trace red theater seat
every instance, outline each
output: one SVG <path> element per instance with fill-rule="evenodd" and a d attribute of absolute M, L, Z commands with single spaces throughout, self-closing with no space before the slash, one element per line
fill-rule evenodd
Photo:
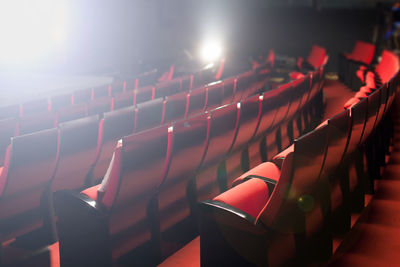
<path fill-rule="evenodd" d="M 152 86 L 148 86 L 146 87 L 145 87 L 137 89 L 134 90 L 134 103 L 135 105 L 154 99 L 154 87 Z"/>
<path fill-rule="evenodd" d="M 326 50 L 324 48 L 317 45 L 313 45 L 310 53 L 306 61 L 316 69 L 321 66 L 323 65 L 325 58 L 326 54 Z"/>
<path fill-rule="evenodd" d="M 156 99 L 141 103 L 136 106 L 135 115 L 135 120 L 134 133 L 138 132 L 152 128 L 160 125 L 162 120 L 163 114 L 163 99 L 161 98 Z"/>
<path fill-rule="evenodd" d="M 163 123 L 164 124 L 181 119 L 183 119 L 186 113 L 187 105 L 187 98 L 188 93 L 186 92 L 182 92 L 177 94 L 176 94 L 166 97 L 164 103 L 164 107 L 163 113 L 164 115 L 162 124 Z"/>
<path fill-rule="evenodd" d="M 45 112 L 31 115 L 26 115 L 22 117 L 19 118 L 18 125 L 18 129 L 17 131 L 18 135 L 21 135 L 38 131 L 55 127 L 56 121 L 56 117 L 54 113 L 49 111 Z"/>
<path fill-rule="evenodd" d="M 12 138 L 11 143 L 7 150 L 7 153 L 4 165 L 1 169 L 0 182 L 0 240 L 4 242 L 9 239 L 26 233 L 41 226 L 43 222 L 43 214 L 40 209 L 41 205 L 41 199 L 48 186 L 54 172 L 56 166 L 57 144 L 57 129 L 51 129 L 20 136 Z"/>
<path fill-rule="evenodd" d="M 351 108 L 351 107 L 359 102 L 360 102 L 360 98 L 354 97 L 351 98 L 345 103 L 343 107 L 346 109 Z"/>
<path fill-rule="evenodd" d="M 198 114 L 204 111 L 207 103 L 206 102 L 206 87 L 201 87 L 190 91 L 188 95 L 188 99 L 187 106 L 188 104 L 187 112 L 185 116 L 187 118 L 193 115 Z"/>
<path fill-rule="evenodd" d="M 88 88 L 89 89 L 84 89 L 78 90 L 73 92 L 72 101 L 73 104 L 87 103 L 88 102 L 92 99 L 92 89 Z"/>
<path fill-rule="evenodd" d="M 100 125 L 100 129 L 99 142 L 97 150 L 97 157 L 96 162 L 93 168 L 93 178 L 96 184 L 100 183 L 105 174 L 110 162 L 113 152 L 118 140 L 133 133 L 134 125 L 134 114 L 135 106 L 125 108 L 121 109 L 110 112 L 104 113 L 104 117 Z"/>
<path fill-rule="evenodd" d="M 86 116 L 87 116 L 87 112 L 86 105 L 83 103 L 79 104 L 71 105 L 59 109 L 56 114 L 57 119 L 57 123 L 62 123 L 64 122 L 82 118 Z"/>
<path fill-rule="evenodd" d="M 160 83 L 155 86 L 154 93 L 154 98 L 169 96 L 177 93 L 180 92 L 180 80 L 176 80 L 178 79 Z"/>
<path fill-rule="evenodd" d="M 206 110 L 208 110 L 216 108 L 220 106 L 222 102 L 223 98 L 223 82 L 221 81 L 216 81 L 218 82 L 211 83 L 207 85 L 207 89 L 206 95 L 207 93 L 207 99 L 206 104 L 207 102 Z"/>
<path fill-rule="evenodd" d="M 377 116 L 379 111 L 380 103 L 380 98 L 381 92 L 380 90 L 376 90 L 375 92 L 371 94 L 368 98 L 368 109 L 366 121 L 363 135 L 360 143 L 364 143 L 371 133 L 374 127 Z"/>
<path fill-rule="evenodd" d="M 87 115 L 90 116 L 95 115 L 99 115 L 100 118 L 103 117 L 103 113 L 108 112 L 112 110 L 112 98 L 109 96 L 105 96 L 107 97 L 98 98 L 93 100 L 88 103 L 86 107 L 87 109 Z"/>
<path fill-rule="evenodd" d="M 73 190 L 84 188 L 87 184 L 86 177 L 89 172 L 91 167 L 95 160 L 98 138 L 99 120 L 98 115 L 84 118 L 59 124 L 59 149 L 57 169 L 53 178 L 51 186 L 52 192 L 65 189 L 75 189 Z"/>
<path fill-rule="evenodd" d="M 223 99 L 221 104 L 223 105 L 228 104 L 232 104 L 236 89 L 236 84 L 237 80 L 236 77 L 231 77 L 226 79 L 223 82 Z"/>
<path fill-rule="evenodd" d="M 116 81 L 118 82 L 113 82 L 109 87 L 109 91 L 111 96 L 114 96 L 120 93 L 125 92 L 125 83 L 121 81 Z"/>
<path fill-rule="evenodd" d="M 255 71 L 251 70 L 250 71 L 240 74 L 236 77 L 237 81 L 236 84 L 236 88 L 233 101 L 239 101 L 248 97 L 256 93 L 254 87 L 253 89 L 252 85 L 254 81 L 254 72 Z"/>
<path fill-rule="evenodd" d="M 163 232 L 178 223 L 189 217 L 190 213 L 190 204 L 195 204 L 188 201 L 188 197 L 193 200 L 194 186 L 193 181 L 195 172 L 201 163 L 206 148 L 208 116 L 206 113 L 192 118 L 174 123 L 173 128 L 173 142 L 171 160 L 168 173 L 159 190 L 158 199 L 159 214 L 161 231 Z"/>
<path fill-rule="evenodd" d="M 357 41 L 354 47 L 352 52 L 348 57 L 349 59 L 361 62 L 368 65 L 371 64 L 375 51 L 375 45 L 370 43 L 359 41 Z"/>
<path fill-rule="evenodd" d="M 61 254 L 61 264 L 66 263 L 75 265 L 98 266 L 107 263 L 111 264 L 111 259 L 116 259 L 130 251 L 150 241 L 155 245 L 150 248 L 160 247 L 159 241 L 152 236 L 156 230 L 151 227 L 157 227 L 155 198 L 157 191 L 165 176 L 168 166 L 172 132 L 166 125 L 123 138 L 116 148 L 108 172 L 101 185 L 90 188 L 78 196 L 61 192 L 55 196 Z M 95 201 L 96 205 L 81 205 L 76 212 L 82 216 L 69 216 L 70 204 L 79 201 L 83 204 Z M 158 258 L 158 254 L 154 249 L 148 254 L 154 259 Z M 95 251 L 103 253 L 87 253 L 90 251 Z M 82 234 L 88 237 L 82 240 Z M 73 227 L 78 224 L 82 227 Z"/>
<path fill-rule="evenodd" d="M 133 106 L 134 104 L 134 91 L 129 91 L 125 92 L 122 92 L 115 95 L 113 99 L 113 109 L 115 110 L 126 107 Z"/>

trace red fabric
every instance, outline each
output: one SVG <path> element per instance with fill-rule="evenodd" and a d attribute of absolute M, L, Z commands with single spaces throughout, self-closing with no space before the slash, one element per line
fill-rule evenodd
<path fill-rule="evenodd" d="M 278 154 L 273 157 L 272 161 L 280 168 L 281 168 L 283 161 L 287 154 L 294 151 L 294 145 L 292 145 L 290 146 Z"/>
<path fill-rule="evenodd" d="M 178 266 L 191 267 L 200 267 L 200 235 L 193 240 L 171 256 L 167 258 L 164 262 L 157 266 L 159 267 L 174 267 Z"/>
<path fill-rule="evenodd" d="M 264 207 L 268 199 L 269 195 L 269 191 L 266 182 L 261 179 L 253 178 L 242 183 L 236 186 L 214 198 L 214 201 L 218 201 L 230 205 L 251 215 L 256 218 L 263 207 Z"/>
<path fill-rule="evenodd" d="M 351 59 L 362 62 L 366 64 L 370 64 L 372 61 L 375 51 L 375 45 L 373 44 L 360 41 L 357 41 L 355 45 L 351 55 L 350 56 Z"/>
<path fill-rule="evenodd" d="M 366 96 L 368 95 L 364 92 L 359 91 L 359 93 L 358 91 L 355 95 L 355 97 L 360 99 L 368 97 Z"/>
<path fill-rule="evenodd" d="M 344 105 L 344 108 L 347 109 L 359 102 L 360 100 L 359 98 L 353 97 L 354 98 L 350 98 Z"/>
<path fill-rule="evenodd" d="M 360 80 L 363 84 L 364 82 L 364 71 L 360 68 L 356 73 L 356 75 Z"/>
<path fill-rule="evenodd" d="M 274 50 L 270 49 L 269 52 L 267 59 L 267 63 L 269 63 L 271 68 L 275 67 L 274 66 L 275 59 L 275 55 Z"/>
<path fill-rule="evenodd" d="M 313 45 L 312 49 L 307 59 L 307 62 L 313 66 L 315 68 L 317 68 L 323 65 L 325 60 L 326 52 L 326 50 L 322 47 L 315 45 Z"/>
<path fill-rule="evenodd" d="M 243 179 L 250 175 L 258 176 L 271 179 L 277 181 L 279 180 L 280 174 L 280 170 L 274 163 L 270 162 L 265 162 L 255 167 L 234 180 L 231 186 L 235 186 L 243 181 Z"/>
<path fill-rule="evenodd" d="M 301 78 L 304 77 L 304 74 L 303 74 L 299 72 L 294 72 L 296 71 L 290 73 L 290 77 L 292 80 L 296 80 Z"/>
<path fill-rule="evenodd" d="M 372 89 L 368 86 L 362 86 L 361 88 L 360 86 L 359 92 L 362 92 L 366 94 L 370 94 L 372 91 Z"/>
<path fill-rule="evenodd" d="M 216 80 L 220 80 L 222 76 L 224 70 L 225 60 L 226 59 L 221 59 L 219 67 L 217 73 L 215 77 Z M 254 64 L 253 67 L 254 69 Z"/>
<path fill-rule="evenodd" d="M 101 184 L 97 184 L 99 185 L 96 185 L 86 189 L 87 190 L 82 191 L 81 193 L 86 195 L 93 200 L 97 201 L 98 199 L 98 188 L 99 188 Z"/>
<path fill-rule="evenodd" d="M 299 57 L 297 60 L 296 64 L 298 68 L 298 69 L 302 69 L 302 65 L 304 61 L 304 58 L 303 57 Z"/>
<path fill-rule="evenodd" d="M 0 196 L 1 196 L 4 190 L 7 180 L 8 173 L 8 169 L 10 164 L 10 155 L 11 145 L 9 145 L 6 150 L 6 154 L 4 162 L 4 164 L 1 168 L 0 175 Z"/>

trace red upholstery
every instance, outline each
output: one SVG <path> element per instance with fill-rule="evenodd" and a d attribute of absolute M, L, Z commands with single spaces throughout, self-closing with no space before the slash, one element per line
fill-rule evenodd
<path fill-rule="evenodd" d="M 323 65 L 325 59 L 326 51 L 324 48 L 316 45 L 313 45 L 310 53 L 307 59 L 307 62 L 313 66 L 315 68 L 317 68 Z"/>
<path fill-rule="evenodd" d="M 249 96 L 253 95 L 255 93 L 254 89 L 258 89 L 259 88 L 254 88 L 250 85 L 252 85 L 254 81 L 254 72 L 255 71 L 251 70 L 250 71 L 243 73 L 239 74 L 236 79 L 237 79 L 236 86 L 236 90 L 235 92 L 233 101 L 236 102 L 246 98 Z"/>
<path fill-rule="evenodd" d="M 280 177 L 281 173 L 280 168 L 279 170 L 278 166 L 271 162 L 264 162 L 248 171 L 237 178 L 235 180 L 232 184 L 232 187 L 234 187 L 245 180 L 246 177 L 252 176 L 256 176 L 270 179 L 276 181 L 278 181 Z M 291 151 L 287 153 L 289 154 Z"/>
<path fill-rule="evenodd" d="M 96 162 L 93 168 L 93 178 L 96 183 L 101 181 L 105 174 L 110 162 L 113 152 L 118 140 L 125 136 L 129 135 L 133 133 L 134 125 L 134 106 L 129 107 L 105 113 L 101 129 L 101 139 L 99 144 L 100 148 L 97 149 L 98 153 L 96 157 Z"/>
<path fill-rule="evenodd" d="M 3 166 L 5 157 L 5 153 L 8 146 L 11 142 L 11 137 L 15 136 L 17 124 L 17 120 L 13 118 L 7 118 L 9 119 L 4 119 L 0 120 L 0 166 Z"/>
<path fill-rule="evenodd" d="M 369 65 L 372 61 L 375 51 L 375 45 L 373 44 L 360 41 L 357 41 L 354 47 L 352 53 L 347 57 L 350 59 L 364 63 Z"/>
<path fill-rule="evenodd" d="M 366 95 L 371 93 L 372 91 L 371 87 L 367 86 L 363 86 L 361 87 L 360 87 L 359 91 L 366 94 Z"/>
<path fill-rule="evenodd" d="M 85 182 L 86 176 L 89 172 L 91 167 L 95 160 L 96 156 L 98 137 L 99 121 L 98 116 L 94 116 L 63 123 L 59 125 L 59 149 L 57 169 L 51 184 L 51 188 L 53 192 L 63 189 L 80 189 L 85 187 Z"/>
<path fill-rule="evenodd" d="M 279 102 L 280 95 L 279 90 L 270 90 L 270 91 L 263 93 L 261 116 L 259 126 L 257 130 L 256 135 L 258 137 L 266 133 L 272 126 L 275 119 L 276 114 L 279 108 L 280 100 Z"/>
<path fill-rule="evenodd" d="M 163 124 L 167 123 L 181 119 L 183 119 L 186 113 L 187 107 L 187 92 L 183 92 L 176 94 L 166 97 L 164 102 L 163 113 L 163 118 L 162 122 Z"/>
<path fill-rule="evenodd" d="M 83 90 L 78 90 L 73 92 L 72 101 L 73 104 L 87 103 L 88 102 L 92 99 L 92 89 L 81 89 Z"/>
<path fill-rule="evenodd" d="M 125 92 L 122 92 L 115 95 L 113 99 L 113 109 L 115 110 L 126 107 L 133 106 L 134 104 L 134 91 L 129 91 Z"/>
<path fill-rule="evenodd" d="M 221 104 L 223 105 L 225 104 L 229 104 L 233 102 L 233 98 L 235 94 L 236 88 L 236 81 L 237 83 L 236 77 L 231 77 L 224 80 L 223 99 Z"/>
<path fill-rule="evenodd" d="M 189 183 L 193 177 L 203 158 L 206 147 L 208 134 L 207 130 L 208 122 L 208 114 L 202 114 L 184 121 L 174 122 L 173 146 L 172 150 L 171 161 L 167 175 L 159 190 L 158 199 L 159 214 L 161 229 L 163 231 L 174 225 L 188 216 L 190 211 L 187 199 L 188 192 L 186 191 Z"/>
<path fill-rule="evenodd" d="M 215 80 L 220 80 L 224 71 L 225 62 L 225 58 L 224 58 L 220 60 L 220 63 L 217 71 L 215 76 Z"/>
<path fill-rule="evenodd" d="M 26 115 L 22 117 L 19 118 L 18 125 L 18 129 L 17 131 L 19 135 L 21 135 L 38 131 L 55 127 L 56 121 L 56 117 L 54 113 L 50 111 L 46 111 L 48 112 L 38 113 L 39 114 Z"/>
<path fill-rule="evenodd" d="M 212 200 L 224 203 L 236 208 L 249 214 L 254 217 L 257 217 L 260 212 L 265 205 L 268 199 L 270 193 L 266 182 L 260 179 L 253 178 L 241 183 L 216 197 Z"/>
<path fill-rule="evenodd" d="M 0 178 L 0 224 L 5 220 L 9 220 L 8 224 L 2 224 L 2 228 L 0 231 L 0 240 L 4 241 L 8 239 L 31 230 L 33 225 L 39 226 L 36 224 L 41 221 L 42 215 L 38 209 L 40 207 L 41 199 L 53 175 L 56 165 L 57 143 L 57 130 L 54 128 L 27 135 L 18 136 L 13 138 L 9 147 Z M 24 221 L 14 224 L 14 221 L 20 216 L 24 216 Z M 27 212 L 31 213 L 32 211 L 36 212 L 32 214 L 26 214 Z"/>
<path fill-rule="evenodd" d="M 290 73 L 290 79 L 294 80 L 299 79 L 305 76 L 304 75 L 304 74 L 300 72 L 294 72 L 296 71 Z"/>
<path fill-rule="evenodd" d="M 368 138 L 374 127 L 377 116 L 379 111 L 380 105 L 380 100 L 381 92 L 380 90 L 376 90 L 375 92 L 371 94 L 368 98 L 368 109 L 366 122 L 363 135 L 361 141 L 362 143 Z"/>
<path fill-rule="evenodd" d="M 350 112 L 352 120 L 351 121 L 351 133 L 348 146 L 347 152 L 350 153 L 354 151 L 354 150 L 359 144 L 364 131 L 365 121 L 366 123 L 366 117 L 368 105 L 368 98 L 366 98 L 353 105 L 350 107 L 351 111 Z"/>
<path fill-rule="evenodd" d="M 111 162 L 105 178 L 99 188 L 99 194 L 102 195 L 101 201 L 107 207 L 112 207 L 110 211 L 109 226 L 109 232 L 111 236 L 111 246 L 113 258 L 116 258 L 144 243 L 150 240 L 151 236 L 151 232 L 147 215 L 150 201 L 155 195 L 166 174 L 169 162 L 169 156 L 171 152 L 172 138 L 172 127 L 169 131 L 167 126 L 163 126 L 123 138 L 122 142 L 117 147 L 114 153 L 114 158 Z M 137 153 L 141 151 L 146 153 Z"/>
<path fill-rule="evenodd" d="M 355 97 L 360 99 L 368 97 L 366 96 L 368 95 L 364 92 L 360 91 L 356 93 L 355 96 Z"/>
<path fill-rule="evenodd" d="M 344 105 L 344 108 L 347 109 L 351 107 L 361 101 L 360 100 L 360 99 L 356 97 L 352 97 L 354 98 L 350 98 Z"/>
<path fill-rule="evenodd" d="M 156 98 L 168 96 L 172 95 L 180 91 L 180 81 L 178 80 L 171 80 L 173 81 L 168 81 L 157 84 L 154 89 L 154 98 Z"/>
<path fill-rule="evenodd" d="M 387 50 L 382 51 L 382 56 L 381 60 L 377 66 L 376 65 L 375 71 L 379 76 L 382 82 L 383 83 L 388 82 L 394 75 L 398 70 L 399 68 L 399 61 L 398 56 L 394 54 L 394 53 Z"/>
<path fill-rule="evenodd" d="M 152 128 L 160 125 L 163 117 L 163 101 L 162 97 L 157 99 L 152 100 L 138 104 L 137 104 L 135 112 L 135 121 L 134 132 L 138 132 Z"/>
<path fill-rule="evenodd" d="M 154 87 L 152 86 L 148 86 L 146 87 L 145 87 L 137 89 L 134 90 L 134 103 L 135 105 L 154 99 Z"/>
<path fill-rule="evenodd" d="M 120 81 L 116 81 L 118 82 L 113 82 L 109 87 L 110 96 L 114 96 L 125 91 L 125 83 Z"/>
<path fill-rule="evenodd" d="M 365 79 L 366 86 L 368 86 L 368 87 L 376 89 L 377 88 L 376 85 L 375 80 L 376 78 L 374 73 L 372 72 L 367 72 Z"/>
<path fill-rule="evenodd" d="M 71 105 L 61 108 L 57 111 L 56 116 L 57 124 L 73 120 L 82 118 L 86 116 L 87 116 L 87 111 L 86 106 L 84 103 L 80 103 L 82 104 Z"/>
<path fill-rule="evenodd" d="M 47 99 L 45 97 L 44 99 L 40 99 L 27 102 L 23 103 L 21 106 L 21 116 L 47 112 L 49 109 L 49 104 Z"/>
<path fill-rule="evenodd" d="M 206 87 L 200 87 L 189 92 L 188 97 L 187 103 L 188 107 L 187 112 L 185 116 L 187 118 L 193 115 L 198 114 L 204 111 L 206 107 Z"/>
<path fill-rule="evenodd" d="M 199 267 L 200 265 L 200 236 L 198 236 L 188 244 L 186 245 L 181 249 L 169 257 L 159 265 L 157 266 L 160 267 L 174 267 L 178 266 L 193 267 Z"/>
<path fill-rule="evenodd" d="M 207 91 L 206 95 L 207 99 L 206 104 L 207 102 L 206 110 L 208 110 L 219 107 L 221 105 L 223 98 L 223 82 L 221 81 L 216 81 L 218 82 L 211 83 L 207 85 L 206 91 Z"/>
<path fill-rule="evenodd" d="M 99 196 L 98 191 L 98 190 L 101 185 L 102 184 L 98 184 L 96 185 L 91 187 L 86 189 L 87 190 L 82 191 L 81 193 L 86 195 L 90 198 L 95 201 L 97 201 Z"/>
<path fill-rule="evenodd" d="M 280 168 L 282 167 L 282 164 L 285 158 L 289 153 L 294 151 L 294 145 L 292 145 L 290 146 L 278 154 L 273 157 L 272 161 Z"/>

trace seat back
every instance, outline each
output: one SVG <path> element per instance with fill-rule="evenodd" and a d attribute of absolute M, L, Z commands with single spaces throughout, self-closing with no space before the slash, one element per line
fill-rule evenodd
<path fill-rule="evenodd" d="M 251 70 L 244 73 L 239 74 L 237 77 L 236 91 L 235 92 L 234 101 L 239 101 L 246 98 L 254 93 L 251 86 L 254 81 L 254 72 L 255 71 Z"/>
<path fill-rule="evenodd" d="M 361 41 L 356 41 L 355 45 L 351 54 L 351 59 L 367 64 L 371 64 L 375 51 L 375 46 L 374 44 Z"/>
<path fill-rule="evenodd" d="M 96 158 L 97 145 L 98 141 L 99 119 L 97 115 L 59 124 L 59 150 L 57 167 L 51 186 L 52 193 L 53 192 L 64 189 L 74 190 L 83 188 L 87 186 L 86 181 L 86 177 L 90 170 Z"/>
<path fill-rule="evenodd" d="M 154 98 L 169 96 L 179 92 L 180 90 L 180 80 L 175 79 L 175 80 L 168 81 L 157 84 L 154 89 Z"/>
<path fill-rule="evenodd" d="M 383 84 L 387 82 L 398 72 L 399 68 L 399 61 L 398 56 L 393 53 L 393 52 L 386 50 L 385 49 L 382 53 L 381 60 L 377 66 L 376 65 L 375 71 L 379 76 Z"/>
<path fill-rule="evenodd" d="M 223 99 L 221 105 L 230 104 L 233 102 L 234 94 L 235 96 L 236 86 L 237 81 L 236 77 L 232 77 L 225 79 L 223 82 Z"/>
<path fill-rule="evenodd" d="M 134 91 L 125 91 L 127 92 L 123 92 L 116 94 L 113 98 L 113 109 L 116 110 L 118 109 L 127 107 L 135 105 L 134 104 L 134 100 L 135 94 L 134 96 Z"/>
<path fill-rule="evenodd" d="M 157 82 L 158 74 L 159 76 L 158 71 L 157 69 L 154 69 L 147 72 L 140 74 L 137 77 L 136 75 L 135 85 L 135 89 L 155 84 Z"/>
<path fill-rule="evenodd" d="M 206 87 L 200 87 L 198 88 L 190 91 L 188 97 L 188 107 L 187 111 L 186 118 L 204 111 L 206 106 Z"/>
<path fill-rule="evenodd" d="M 187 107 L 187 103 L 188 93 L 186 92 L 182 92 L 177 94 L 176 94 L 166 97 L 164 102 L 163 119 L 163 124 L 178 120 L 183 119 L 186 113 Z"/>
<path fill-rule="evenodd" d="M 206 89 L 207 99 L 206 104 L 207 102 L 206 110 L 210 110 L 218 107 L 221 105 L 223 98 L 223 82 L 221 81 L 216 81 L 218 82 L 211 83 L 207 85 Z"/>
<path fill-rule="evenodd" d="M 152 100 L 153 98 L 154 100 L 154 87 L 152 86 L 149 86 L 140 88 L 134 90 L 134 103 L 135 105 Z"/>
<path fill-rule="evenodd" d="M 39 208 L 41 204 L 41 198 L 48 186 L 56 166 L 57 144 L 57 129 L 51 129 L 11 138 L 11 143 L 7 150 L 7 156 L 4 167 L 1 173 L 0 180 L 0 221 L 6 219 L 10 219 L 8 226 L 2 229 L 2 239 L 9 234 L 19 234 L 27 232 L 23 229 L 32 230 L 29 225 L 34 224 L 38 226 L 37 222 L 42 218 L 39 213 L 34 216 L 30 213 L 23 221 L 19 220 L 14 221 L 20 215 L 26 214 Z M 2 223 L 2 227 L 6 226 Z M 8 238 L 16 236 L 8 236 Z"/>
<path fill-rule="evenodd" d="M 365 98 L 350 108 L 351 122 L 351 132 L 347 150 L 345 154 L 351 153 L 355 150 L 360 143 L 364 132 L 367 115 L 368 105 L 368 98 Z"/>
<path fill-rule="evenodd" d="M 101 85 L 103 86 L 99 86 L 95 87 L 92 89 L 93 99 L 101 98 L 105 97 L 110 96 L 110 89 L 109 85 Z"/>
<path fill-rule="evenodd" d="M 14 118 L 7 118 L 9 119 L 4 119 L 0 120 L 0 166 L 3 166 L 5 157 L 6 150 L 11 141 L 11 137 L 12 137 L 16 134 L 17 120 Z"/>
<path fill-rule="evenodd" d="M 116 81 L 109 85 L 109 88 L 110 96 L 114 96 L 125 91 L 124 87 L 125 83 L 121 81 Z"/>
<path fill-rule="evenodd" d="M 171 160 L 168 173 L 159 190 L 158 197 L 159 216 L 160 220 L 161 231 L 165 230 L 188 217 L 190 213 L 188 198 L 191 194 L 191 190 L 187 188 L 194 176 L 194 172 L 199 166 L 202 160 L 206 148 L 207 138 L 208 114 L 200 114 L 200 115 L 184 120 L 179 121 L 174 123 L 173 128 L 173 142 Z"/>
<path fill-rule="evenodd" d="M 56 95 L 51 97 L 50 100 L 51 110 L 53 111 L 57 111 L 61 109 L 71 105 L 72 103 L 72 95 L 70 94 L 64 94 L 60 95 Z"/>
<path fill-rule="evenodd" d="M 273 127 L 279 124 L 285 120 L 287 116 L 288 112 L 292 99 L 292 89 L 293 85 L 292 83 L 289 83 L 282 85 L 277 89 L 275 89 L 279 95 L 276 99 L 277 99 L 277 110 L 273 124 L 272 128 Z"/>
<path fill-rule="evenodd" d="M 21 105 L 21 112 L 20 116 L 36 114 L 34 113 L 40 113 L 47 112 L 49 109 L 49 104 L 47 99 L 45 98 L 36 100 L 26 102 Z"/>
<path fill-rule="evenodd" d="M 240 102 L 239 124 L 235 140 L 231 150 L 236 150 L 241 148 L 249 143 L 255 134 L 260 121 L 261 116 L 263 96 L 258 95 L 254 95 Z"/>
<path fill-rule="evenodd" d="M 277 112 L 279 108 L 280 102 L 279 100 L 281 96 L 279 90 L 270 90 L 270 91 L 263 93 L 262 105 L 261 116 L 259 126 L 257 130 L 256 135 L 258 137 L 265 134 L 267 131 L 271 129 L 274 124 L 274 122 Z"/>
<path fill-rule="evenodd" d="M 304 78 L 300 78 L 298 79 L 297 79 L 292 82 L 292 86 L 290 88 L 291 94 L 290 92 L 291 97 L 291 101 L 290 105 L 288 109 L 287 117 L 290 118 L 294 116 L 299 109 L 303 97 L 305 82 L 306 81 Z"/>
<path fill-rule="evenodd" d="M 376 120 L 374 125 L 374 129 L 378 126 L 382 118 L 386 108 L 389 97 L 389 89 L 387 84 L 384 84 L 379 90 L 381 91 L 380 102 L 379 112 L 378 112 Z"/>
<path fill-rule="evenodd" d="M 13 105 L 12 105 L 1 107 L 0 108 L 0 119 L 13 118 L 18 118 L 20 114 L 20 106 L 17 104 Z"/>
<path fill-rule="evenodd" d="M 87 115 L 90 116 L 95 115 L 99 115 L 99 117 L 103 117 L 103 113 L 108 112 L 112 110 L 112 97 L 108 96 L 106 96 L 104 97 L 95 99 L 89 102 L 86 107 L 87 109 Z"/>
<path fill-rule="evenodd" d="M 369 137 L 374 127 L 378 112 L 379 112 L 381 90 L 377 90 L 368 96 L 368 109 L 365 127 L 361 142 L 362 144 Z"/>
<path fill-rule="evenodd" d="M 187 92 L 192 89 L 192 77 L 191 75 L 187 75 L 179 78 L 180 82 L 180 85 L 181 91 L 187 91 Z"/>
<path fill-rule="evenodd" d="M 55 127 L 56 119 L 56 117 L 54 113 L 50 111 L 49 111 L 37 114 L 27 115 L 20 117 L 18 123 L 18 135 L 21 135 L 34 132 Z"/>
<path fill-rule="evenodd" d="M 110 162 L 113 152 L 118 140 L 125 136 L 131 135 L 133 133 L 134 125 L 134 116 L 135 108 L 136 107 L 132 106 L 109 112 L 104 113 L 104 117 L 100 125 L 99 145 L 97 149 L 97 156 L 96 163 L 93 170 L 93 178 L 96 185 L 102 179 L 105 174 Z"/>
<path fill-rule="evenodd" d="M 325 48 L 321 47 L 317 45 L 313 45 L 310 53 L 306 61 L 316 69 L 321 66 L 322 66 L 325 58 L 326 52 Z"/>
<path fill-rule="evenodd" d="M 85 89 L 74 91 L 72 97 L 72 103 L 75 104 L 85 103 L 89 102 L 92 98 L 92 89 L 88 88 L 89 89 Z"/>
<path fill-rule="evenodd" d="M 82 103 L 80 104 L 70 105 L 65 107 L 58 110 L 56 114 L 57 119 L 57 123 L 62 123 L 64 122 L 82 118 L 86 116 L 87 114 L 86 104 Z"/>
<path fill-rule="evenodd" d="M 136 106 L 135 115 L 135 120 L 134 133 L 138 132 L 152 128 L 160 125 L 162 120 L 163 114 L 163 99 L 161 98 L 156 99 L 141 103 Z"/>
<path fill-rule="evenodd" d="M 140 133 L 124 137 L 114 153 L 113 159 L 110 164 L 109 174 L 104 180 L 99 190 L 103 196 L 101 199 L 102 204 L 110 210 L 109 229 L 111 237 L 117 247 L 113 247 L 113 255 L 121 255 L 141 245 L 150 240 L 151 234 L 150 226 L 153 222 L 148 219 L 148 212 L 154 209 L 155 202 L 151 201 L 155 195 L 165 175 L 169 161 L 170 145 L 172 133 L 172 127 L 169 131 L 167 126 L 161 126 Z"/>

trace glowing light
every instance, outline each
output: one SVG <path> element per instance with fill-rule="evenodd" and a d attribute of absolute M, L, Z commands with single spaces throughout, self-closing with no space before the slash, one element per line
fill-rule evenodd
<path fill-rule="evenodd" d="M 201 50 L 201 55 L 202 59 L 206 62 L 212 62 L 218 60 L 222 55 L 223 50 L 220 42 L 216 40 L 212 40 L 205 42 Z"/>
<path fill-rule="evenodd" d="M 67 39 L 66 26 L 66 0 L 38 0 L 34 1 L 28 0 L 2 0 L 0 3 L 0 29 L 1 39 L 0 60 L 2 64 L 25 64 L 39 59 L 63 43 Z"/>

